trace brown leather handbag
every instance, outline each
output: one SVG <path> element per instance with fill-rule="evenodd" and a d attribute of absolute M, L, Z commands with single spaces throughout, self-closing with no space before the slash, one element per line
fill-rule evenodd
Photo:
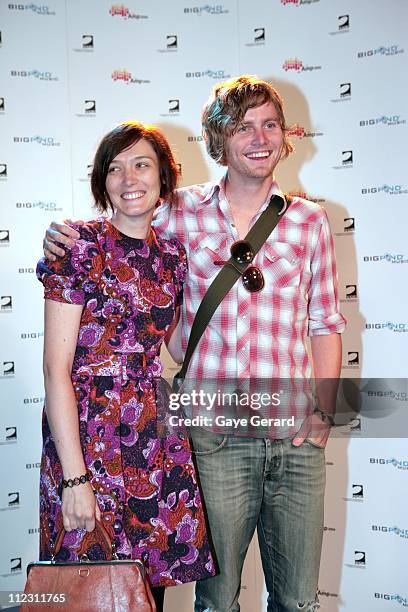
<path fill-rule="evenodd" d="M 77 612 L 156 612 L 156 606 L 149 586 L 145 578 L 145 571 L 142 562 L 138 560 L 121 560 L 117 559 L 111 540 L 102 523 L 97 520 L 95 528 L 98 532 L 98 539 L 104 542 L 112 559 L 104 561 L 90 561 L 86 559 L 76 562 L 41 561 L 27 566 L 27 580 L 20 610 L 26 612 L 64 611 Z M 59 553 L 65 533 L 63 528 L 57 536 L 54 557 Z"/>

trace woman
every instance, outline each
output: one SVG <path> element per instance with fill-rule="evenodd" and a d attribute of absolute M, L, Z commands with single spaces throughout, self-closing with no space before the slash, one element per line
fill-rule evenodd
<path fill-rule="evenodd" d="M 98 210 L 113 215 L 76 227 L 82 236 L 63 259 L 51 264 L 43 259 L 38 264 L 37 275 L 45 288 L 45 325 L 44 366 L 46 405 L 43 417 L 43 451 L 40 481 L 40 558 L 50 560 L 57 534 L 64 525 L 66 532 L 58 559 L 75 560 L 84 553 L 92 560 L 106 557 L 94 530 L 95 519 L 101 519 L 112 537 L 119 557 L 142 559 L 159 608 L 165 587 L 212 576 L 215 572 L 204 521 L 202 505 L 187 438 L 182 433 L 158 436 L 157 407 L 158 381 L 163 368 L 159 358 L 160 345 L 175 326 L 175 314 L 181 302 L 186 268 L 185 250 L 177 240 L 164 240 L 156 236 L 151 226 L 154 209 L 162 197 L 171 202 L 177 179 L 177 168 L 167 141 L 157 128 L 136 123 L 124 123 L 103 138 L 96 153 L 91 180 L 92 193 Z"/>

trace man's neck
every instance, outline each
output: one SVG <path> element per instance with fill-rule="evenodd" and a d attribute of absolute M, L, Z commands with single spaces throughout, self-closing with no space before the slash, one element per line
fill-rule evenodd
<path fill-rule="evenodd" d="M 265 201 L 271 188 L 273 181 L 273 176 L 261 179 L 250 178 L 240 175 L 236 175 L 228 173 L 226 179 L 226 195 L 229 203 L 232 210 L 239 210 L 247 215 L 254 216 Z"/>

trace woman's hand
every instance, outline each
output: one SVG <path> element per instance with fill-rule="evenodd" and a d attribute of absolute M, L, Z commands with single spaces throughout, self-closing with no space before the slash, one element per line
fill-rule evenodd
<path fill-rule="evenodd" d="M 70 220 L 65 220 L 63 224 L 52 222 L 46 232 L 43 242 L 43 251 L 46 258 L 50 261 L 55 261 L 59 257 L 63 257 L 65 253 L 64 249 L 57 246 L 56 242 L 70 249 L 75 245 L 75 241 L 80 237 L 79 233 L 68 225 L 65 223 L 74 223 L 78 225 L 83 225 L 83 221 L 77 221 L 73 222 Z"/>
<path fill-rule="evenodd" d="M 66 532 L 79 528 L 84 528 L 89 532 L 93 531 L 95 527 L 95 520 L 101 520 L 101 513 L 91 485 L 88 482 L 71 488 L 64 488 L 62 494 L 62 511 L 64 528 Z"/>

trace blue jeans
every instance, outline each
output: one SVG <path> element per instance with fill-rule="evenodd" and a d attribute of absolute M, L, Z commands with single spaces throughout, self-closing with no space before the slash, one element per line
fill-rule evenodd
<path fill-rule="evenodd" d="M 290 439 L 273 440 L 226 436 L 193 427 L 191 434 L 212 538 L 220 571 L 220 575 L 196 583 L 195 612 L 238 612 L 242 568 L 247 551 L 256 527 L 268 595 L 268 612 L 310 612 L 318 607 L 316 596 L 323 530 L 323 513 L 325 478 L 325 452 L 306 441 L 299 447 L 294 447 Z"/>

